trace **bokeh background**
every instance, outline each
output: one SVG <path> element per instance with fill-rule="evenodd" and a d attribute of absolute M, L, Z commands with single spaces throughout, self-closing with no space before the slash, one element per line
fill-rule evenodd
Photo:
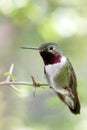
<path fill-rule="evenodd" d="M 38 88 L 36 94 L 35 99 L 32 94 L 32 87 L 28 86 L 16 86 L 21 90 L 20 94 L 16 92 L 8 86 L 0 86 L 0 130 L 87 130 L 87 1 L 85 0 L 0 0 L 0 82 L 6 79 L 4 73 L 8 71 L 13 62 L 15 66 L 14 71 L 14 75 L 17 81 L 26 81 L 31 82 L 31 74 L 35 77 L 36 81 L 42 83 L 47 83 L 44 75 L 44 71 L 43 67 L 44 67 L 42 60 L 37 51 L 29 50 L 24 50 L 20 49 L 20 46 L 38 46 L 42 43 L 52 41 L 60 43 L 65 53 L 70 59 L 72 63 L 76 73 L 78 82 L 78 90 L 79 96 L 81 103 L 81 114 L 76 116 L 71 113 L 67 107 L 62 103 L 60 101 L 54 93 L 54 92 L 47 87 L 42 88 Z"/>

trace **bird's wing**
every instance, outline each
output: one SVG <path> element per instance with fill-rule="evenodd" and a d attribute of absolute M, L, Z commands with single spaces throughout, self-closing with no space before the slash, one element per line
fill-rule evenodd
<path fill-rule="evenodd" d="M 80 102 L 78 97 L 77 88 L 77 82 L 75 73 L 73 68 L 69 60 L 68 59 L 69 63 L 68 61 L 69 65 L 68 63 L 69 70 L 68 68 L 69 74 L 69 88 L 71 88 L 71 91 L 74 97 L 74 109 L 73 109 L 70 107 L 69 107 L 72 113 L 73 112 L 75 114 L 79 114 L 80 112 Z"/>
<path fill-rule="evenodd" d="M 69 78 L 69 88 L 71 88 L 72 92 L 72 93 L 76 94 L 77 83 L 76 76 L 74 70 L 70 61 L 68 59 L 68 72 L 69 76 L 68 74 Z"/>

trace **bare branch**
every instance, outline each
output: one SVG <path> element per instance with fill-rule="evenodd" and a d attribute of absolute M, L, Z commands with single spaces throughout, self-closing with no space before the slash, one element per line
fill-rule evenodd
<path fill-rule="evenodd" d="M 21 91 L 16 87 L 14 85 L 10 85 L 10 87 L 19 93 L 21 93 Z"/>
<path fill-rule="evenodd" d="M 6 80 L 1 82 L 0 81 L 0 86 L 5 85 L 3 86 L 8 85 L 13 89 L 18 92 L 20 92 L 20 90 L 14 85 L 24 85 L 33 86 L 33 94 L 35 97 L 36 88 L 39 87 L 44 86 L 48 86 L 48 84 L 41 84 L 36 82 L 33 76 L 31 76 L 32 80 L 33 83 L 20 81 L 12 81 L 11 77 L 9 76 L 7 76 Z M 9 70 L 9 74 L 12 74 L 13 73 L 14 65 L 15 64 L 12 64 Z"/>
<path fill-rule="evenodd" d="M 34 84 L 29 82 L 17 81 L 2 81 L 1 83 L 0 81 L 0 86 L 5 85 L 23 85 L 34 86 Z M 44 84 L 36 83 L 36 87 L 47 86 L 48 86 L 48 84 Z"/>

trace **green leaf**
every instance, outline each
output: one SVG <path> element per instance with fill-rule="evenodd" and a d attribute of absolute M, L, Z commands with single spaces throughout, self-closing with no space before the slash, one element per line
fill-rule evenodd
<path fill-rule="evenodd" d="M 11 74 L 8 72 L 4 73 L 5 76 L 9 76 L 12 81 L 15 81 L 16 79 L 16 77 L 15 77 Z"/>

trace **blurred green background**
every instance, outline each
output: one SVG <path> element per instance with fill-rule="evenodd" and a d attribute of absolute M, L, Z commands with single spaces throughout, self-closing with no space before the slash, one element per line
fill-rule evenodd
<path fill-rule="evenodd" d="M 39 53 L 31 50 L 22 50 L 18 48 L 21 46 L 29 45 L 33 46 L 37 46 L 44 42 L 52 41 L 60 43 L 65 53 L 70 59 L 72 63 L 76 73 L 78 81 L 78 90 L 79 96 L 81 103 L 81 114 L 76 116 L 71 113 L 70 112 L 66 105 L 62 104 L 54 92 L 47 87 L 37 89 L 36 95 L 35 99 L 32 94 L 32 87 L 28 86 L 16 86 L 21 90 L 21 94 L 16 92 L 8 86 L 0 86 L 0 130 L 87 130 L 87 1 L 85 0 L 25 0 L 0 0 L 0 81 L 6 80 L 5 79 L 4 73 L 8 71 L 12 63 L 15 63 L 14 74 L 16 77 L 17 81 L 27 81 L 31 82 L 31 74 L 35 77 L 36 81 L 42 83 L 46 83 L 46 80 L 44 76 L 43 68 L 44 66 L 41 58 L 39 55 Z"/>

